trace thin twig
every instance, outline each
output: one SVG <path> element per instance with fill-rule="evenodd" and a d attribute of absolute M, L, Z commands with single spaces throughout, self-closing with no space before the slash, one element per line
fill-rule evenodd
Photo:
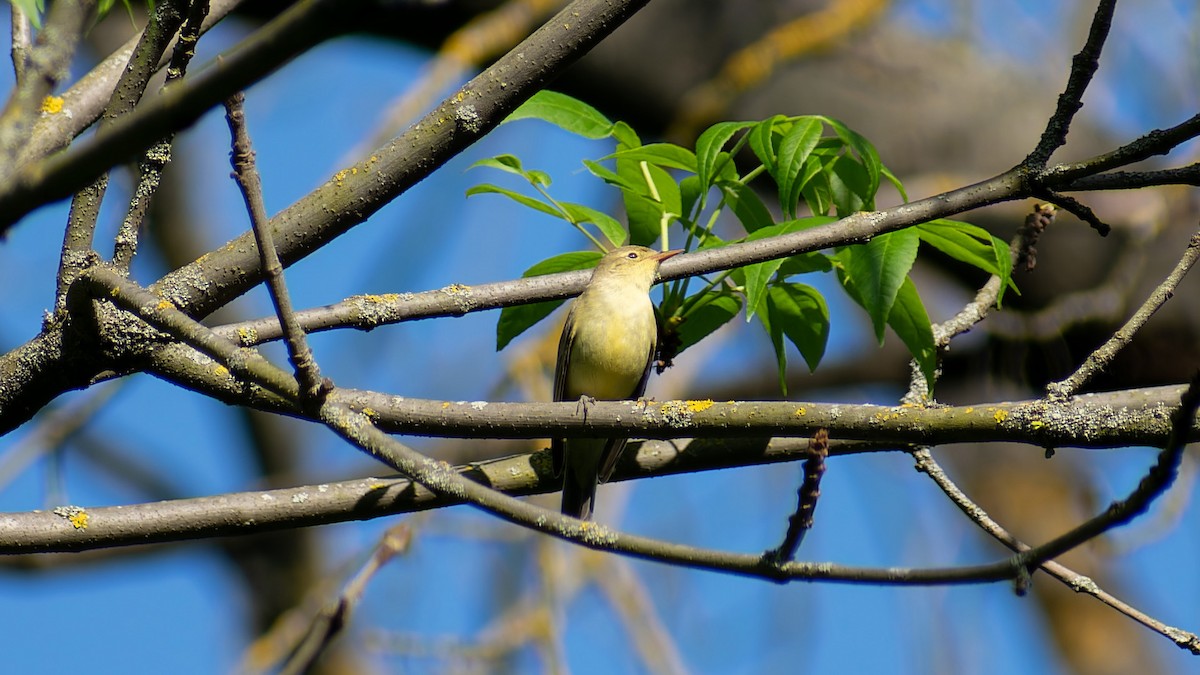
<path fill-rule="evenodd" d="M 1186 166 L 1160 170 L 1140 171 L 1116 171 L 1095 175 L 1084 176 L 1065 184 L 1062 188 L 1074 191 L 1103 190 L 1130 190 L 1169 185 L 1177 185 L 1200 186 L 1200 163 L 1194 163 Z"/>
<path fill-rule="evenodd" d="M 167 46 L 184 20 L 184 0 L 167 0 L 156 3 L 147 26 L 97 125 L 97 135 L 105 134 L 118 119 L 127 115 L 136 108 Z M 59 264 L 55 307 L 60 310 L 65 306 L 67 291 L 82 270 L 96 263 L 99 257 L 94 248 L 94 238 L 101 206 L 107 190 L 109 175 L 106 170 L 77 192 L 72 199 Z"/>
<path fill-rule="evenodd" d="M 1037 170 L 1043 169 L 1056 149 L 1065 144 L 1070 125 L 1075 115 L 1082 107 L 1082 98 L 1099 65 L 1100 54 L 1110 31 L 1116 0 L 1100 0 L 1094 13 L 1088 37 L 1082 49 L 1073 57 L 1071 70 L 1066 87 L 1059 96 L 1056 109 L 1050 119 L 1036 147 L 1022 162 L 1021 166 Z"/>
<path fill-rule="evenodd" d="M 1150 504 L 1168 489 L 1176 477 L 1183 453 L 1189 439 L 1189 432 L 1200 404 L 1200 371 L 1196 371 L 1173 416 L 1171 436 L 1158 456 L 1156 462 L 1126 499 L 1112 502 L 1105 511 L 1050 541 L 1017 554 L 1013 560 L 1029 569 L 1066 552 L 1114 528 L 1127 523 L 1147 510 Z"/>
<path fill-rule="evenodd" d="M 1064 180 L 1071 181 L 1121 166 L 1126 166 L 1159 155 L 1166 154 L 1183 143 L 1196 137 L 1200 132 L 1200 113 L 1177 125 L 1164 129 L 1155 129 L 1127 144 L 1107 153 L 1079 162 L 1067 163 L 1048 168 L 1043 174 L 1044 178 L 1057 182 Z"/>
<path fill-rule="evenodd" d="M 1177 286 L 1200 256 L 1200 234 L 1192 236 L 1183 255 L 1175 267 L 1162 283 L 1155 289 L 1127 322 L 1102 345 L 1090 354 L 1081 366 L 1066 379 L 1047 385 L 1047 393 L 1053 399 L 1062 400 L 1071 396 L 1096 375 L 1103 371 L 1124 347 L 1130 343 L 1136 334 L 1162 305 L 1172 297 Z"/>
<path fill-rule="evenodd" d="M 1111 226 L 1101 220 L 1090 207 L 1075 198 L 1039 185 L 1032 190 L 1033 195 L 1046 200 L 1071 213 L 1081 220 L 1087 223 L 1102 236 L 1107 236 L 1111 231 Z"/>
<path fill-rule="evenodd" d="M 80 134 L 94 123 L 109 100 L 118 80 L 142 36 L 141 31 L 115 50 L 62 93 L 62 110 L 56 114 L 42 115 L 35 123 L 29 138 L 20 147 L 18 165 L 43 158 L 66 147 Z M 201 29 L 202 33 L 210 29 L 239 5 L 242 0 L 212 0 L 208 15 Z M 166 65 L 168 60 L 165 54 L 159 61 L 160 69 Z"/>
<path fill-rule="evenodd" d="M 11 44 L 11 56 L 16 87 L 22 87 L 25 79 L 32 42 L 31 26 L 29 18 L 17 2 L 9 2 L 10 12 Z"/>
<path fill-rule="evenodd" d="M 250 218 L 260 257 L 260 265 L 265 275 L 266 283 L 279 320 L 284 329 L 285 343 L 304 397 L 308 401 L 317 401 L 329 388 L 323 384 L 320 370 L 306 341 L 305 334 L 296 319 L 284 277 L 283 267 L 278 258 L 263 200 L 261 181 L 255 165 L 255 155 L 245 122 L 244 107 L 244 95 L 240 92 L 225 102 L 227 120 L 232 138 L 231 162 L 234 169 L 234 177 L 242 193 Z"/>
<path fill-rule="evenodd" d="M 364 593 L 367 584 L 376 573 L 394 557 L 407 551 L 412 539 L 411 529 L 405 522 L 390 528 L 386 531 L 367 562 L 344 587 L 337 598 L 323 608 L 313 619 L 310 629 L 289 659 L 279 671 L 280 675 L 290 675 L 308 672 L 318 658 L 341 632 Z"/>
<path fill-rule="evenodd" d="M 807 532 L 813 527 L 815 509 L 820 495 L 820 481 L 825 469 L 825 459 L 828 455 L 828 429 L 821 428 L 811 438 L 809 444 L 810 457 L 805 462 L 803 466 L 804 475 L 802 483 L 798 490 L 798 504 L 796 510 L 789 519 L 789 525 L 784 539 L 778 547 L 763 554 L 772 564 L 793 560 Z"/>
<path fill-rule="evenodd" d="M 174 134 L 168 134 L 165 138 L 152 145 L 143 155 L 139 162 L 138 183 L 131 195 L 129 207 L 114 239 L 113 266 L 124 273 L 129 271 L 138 246 L 139 233 L 153 196 L 157 191 L 164 168 L 171 161 L 171 151 Z M 198 0 L 190 5 L 187 16 L 175 42 L 164 82 L 163 89 L 184 76 L 191 60 L 209 9 L 209 0 Z"/>
<path fill-rule="evenodd" d="M 1056 561 L 1047 561 L 1041 564 L 1040 568 L 1075 591 L 1089 595 L 1143 625 L 1169 638 L 1179 646 L 1200 655 L 1200 636 L 1168 625 L 1152 617 L 1105 591 L 1093 580 Z M 986 511 L 967 496 L 948 476 L 926 447 L 912 453 L 917 470 L 927 474 L 946 495 L 969 519 L 1002 544 L 1015 552 L 1028 551 L 1031 547 L 1019 540 L 990 517 Z"/>
<path fill-rule="evenodd" d="M 39 115 L 45 99 L 69 72 L 69 67 L 93 4 L 89 2 L 57 2 L 50 4 L 43 26 L 27 56 L 24 77 L 19 80 L 0 114 L 0 184 L 8 183 L 16 174 L 16 160 L 32 126 Z"/>

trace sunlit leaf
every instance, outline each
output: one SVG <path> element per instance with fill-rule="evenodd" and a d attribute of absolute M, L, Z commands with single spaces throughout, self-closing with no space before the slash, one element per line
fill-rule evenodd
<path fill-rule="evenodd" d="M 490 184 L 481 184 L 469 188 L 466 192 L 467 196 L 490 193 L 503 195 L 525 206 L 558 218 L 564 218 L 564 215 L 558 209 L 551 205 L 514 191 Z"/>
<path fill-rule="evenodd" d="M 702 186 L 709 186 L 713 184 L 719 169 L 718 163 L 731 164 L 728 154 L 722 155 L 723 148 L 738 132 L 753 126 L 755 122 L 720 122 L 706 129 L 697 140 L 695 153 L 697 164 L 696 172 Z"/>
<path fill-rule="evenodd" d="M 613 123 L 593 107 L 568 95 L 547 90 L 542 90 L 537 92 L 505 119 L 504 123 L 527 119 L 539 119 L 555 125 L 571 133 L 590 139 L 599 139 L 608 137 L 613 134 Z"/>
<path fill-rule="evenodd" d="M 696 308 L 688 313 L 677 329 L 677 335 L 680 341 L 679 353 L 694 345 L 731 320 L 740 312 L 742 303 L 740 297 L 727 290 L 709 290 L 698 302 Z"/>
<path fill-rule="evenodd" d="M 896 296 L 915 260 L 919 243 L 919 236 L 915 229 L 909 228 L 877 236 L 864 245 L 846 247 L 839 252 L 838 257 L 857 294 L 855 298 L 866 310 L 872 321 L 876 338 L 882 343 L 887 319 Z"/>
<path fill-rule="evenodd" d="M 566 210 L 577 223 L 593 223 L 615 248 L 623 245 L 627 238 L 627 233 L 623 225 L 613 217 L 601 211 L 579 204 L 567 202 L 560 202 L 561 207 Z"/>
<path fill-rule="evenodd" d="M 900 287 L 888 318 L 888 324 L 905 344 L 916 361 L 931 391 L 936 376 L 937 360 L 931 325 L 927 312 L 912 281 L 905 276 L 904 283 Z"/>
<path fill-rule="evenodd" d="M 515 338 L 550 314 L 565 301 L 555 300 L 543 302 L 506 307 L 502 309 L 497 325 L 497 351 L 501 350 Z M 560 272 L 591 268 L 595 266 L 602 254 L 594 251 L 583 251 L 560 254 L 539 262 L 524 272 L 522 277 L 531 277 Z"/>
<path fill-rule="evenodd" d="M 785 283 L 771 286 L 766 299 L 766 311 L 770 316 L 770 326 L 773 330 L 782 332 L 797 348 L 811 371 L 815 370 L 823 357 L 827 344 L 829 332 L 829 312 L 823 296 L 814 288 L 805 284 Z"/>

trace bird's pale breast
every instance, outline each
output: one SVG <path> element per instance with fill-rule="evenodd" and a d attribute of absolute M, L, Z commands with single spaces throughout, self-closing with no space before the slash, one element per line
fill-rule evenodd
<path fill-rule="evenodd" d="M 602 293 L 595 299 L 604 304 L 603 318 L 577 325 L 570 357 L 571 363 L 566 382 L 566 400 L 586 395 L 603 400 L 616 400 L 629 398 L 642 379 L 648 361 L 652 356 L 657 334 L 652 304 L 647 296 L 634 294 L 632 303 L 629 295 Z"/>

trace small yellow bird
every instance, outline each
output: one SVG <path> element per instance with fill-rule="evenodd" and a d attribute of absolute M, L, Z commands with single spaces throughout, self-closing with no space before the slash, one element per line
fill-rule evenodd
<path fill-rule="evenodd" d="M 559 343 L 554 390 L 554 401 L 579 400 L 584 407 L 588 400 L 632 400 L 643 395 L 656 348 L 658 329 L 649 292 L 654 282 L 660 262 L 681 252 L 677 250 L 658 252 L 642 246 L 624 246 L 606 253 L 600 260 L 586 289 L 571 305 Z M 551 447 L 555 473 L 563 473 L 562 513 L 583 519 L 591 516 L 598 481 L 608 480 L 627 442 L 626 438 L 553 439 Z"/>

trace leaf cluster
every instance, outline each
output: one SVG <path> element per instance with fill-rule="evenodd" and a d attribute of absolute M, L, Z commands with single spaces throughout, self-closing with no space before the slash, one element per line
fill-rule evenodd
<path fill-rule="evenodd" d="M 710 249 L 832 224 L 851 213 L 874 210 L 881 182 L 888 181 L 905 200 L 903 184 L 885 167 L 872 143 L 839 121 L 825 116 L 775 116 L 759 121 L 719 122 L 701 133 L 692 149 L 669 143 L 644 143 L 625 122 L 612 122 L 590 105 L 560 93 L 542 90 L 505 120 L 540 119 L 588 139 L 616 141 L 614 151 L 598 159 L 582 161 L 588 172 L 619 191 L 627 220 L 623 224 L 611 215 L 583 205 L 557 200 L 550 194 L 551 178 L 546 172 L 525 168 L 518 157 L 505 154 L 473 164 L 522 176 L 535 196 L 489 184 L 474 185 L 466 194 L 499 194 L 577 227 L 600 251 L 628 243 L 649 246 L 659 242 L 667 249 L 670 233 L 682 231 L 685 250 Z M 747 321 L 757 318 L 776 351 L 781 387 L 786 391 L 787 341 L 794 345 L 811 371 L 816 369 L 825 354 L 830 326 L 828 304 L 818 289 L 797 279 L 809 274 L 832 273 L 847 296 L 865 310 L 880 343 L 888 326 L 905 343 L 929 383 L 935 380 L 936 357 L 930 319 L 909 274 L 922 244 L 1001 278 L 1002 289 L 1012 287 L 1009 245 L 971 223 L 940 219 L 875 237 L 867 242 L 758 263 L 700 279 L 704 287 L 694 290 L 692 278 L 674 281 L 666 288 L 660 308 L 663 330 L 662 363 L 690 347 L 744 311 Z M 562 300 L 505 308 L 496 327 L 498 350 L 551 313 Z M 601 252 L 563 252 L 525 270 L 525 277 L 593 267 Z M 775 192 L 774 213 L 759 194 Z M 730 236 L 728 222 L 737 222 L 737 231 Z"/>

